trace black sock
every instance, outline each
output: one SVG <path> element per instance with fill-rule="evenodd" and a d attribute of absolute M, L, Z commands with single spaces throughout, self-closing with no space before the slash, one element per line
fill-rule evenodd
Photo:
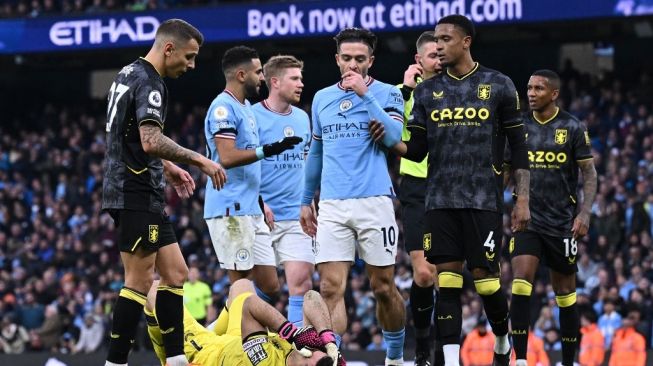
<path fill-rule="evenodd" d="M 434 286 L 432 285 L 428 287 L 419 287 L 415 281 L 413 281 L 410 291 L 410 306 L 414 322 L 416 337 L 416 351 L 429 351 L 429 334 L 434 307 Z"/>
<path fill-rule="evenodd" d="M 516 359 L 527 359 L 527 346 L 530 316 L 530 296 L 526 296 L 513 294 L 511 304 L 511 310 L 512 340 Z"/>
<path fill-rule="evenodd" d="M 156 305 L 155 303 L 156 314 L 159 314 L 158 318 L 167 358 L 183 354 L 184 333 L 183 324 L 183 288 L 174 286 L 159 286 L 157 290 Z"/>
<path fill-rule="evenodd" d="M 134 342 L 137 329 L 146 299 L 145 295 L 125 287 L 120 292 L 119 296 L 115 304 L 113 315 L 112 326 L 107 361 L 118 364 L 126 364 L 128 360 L 128 355 Z"/>
<path fill-rule="evenodd" d="M 434 360 L 433 366 L 444 366 L 444 355 L 443 351 L 441 337 L 438 326 L 437 327 L 437 320 L 434 325 L 434 335 L 435 335 L 433 360 Z M 437 299 L 440 297 L 438 289 L 435 292 L 435 298 Z"/>
<path fill-rule="evenodd" d="M 493 333 L 497 336 L 503 336 L 508 333 L 509 315 L 509 311 L 506 297 L 501 289 L 500 289 L 490 295 L 481 295 L 484 305 L 485 312 L 488 320 L 492 328 Z"/>
<path fill-rule="evenodd" d="M 580 321 L 576 302 L 573 305 L 565 307 L 560 307 L 560 324 L 561 334 L 562 356 L 562 366 L 572 366 L 574 361 L 575 355 L 579 342 L 579 335 Z"/>
<path fill-rule="evenodd" d="M 441 287 L 439 293 L 436 303 L 437 326 L 442 345 L 455 344 L 460 344 L 460 340 L 462 324 L 461 293 L 462 288 L 453 288 Z"/>

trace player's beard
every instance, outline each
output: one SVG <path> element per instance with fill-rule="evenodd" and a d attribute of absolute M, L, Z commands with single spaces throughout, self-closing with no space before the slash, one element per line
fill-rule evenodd
<path fill-rule="evenodd" d="M 258 97 L 259 93 L 258 88 L 260 87 L 255 83 L 245 83 L 245 98 L 247 99 L 251 99 L 257 97 Z"/>

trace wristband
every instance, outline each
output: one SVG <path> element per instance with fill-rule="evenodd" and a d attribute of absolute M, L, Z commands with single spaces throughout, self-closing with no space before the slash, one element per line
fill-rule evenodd
<path fill-rule="evenodd" d="M 260 146 L 256 148 L 255 151 L 257 159 L 260 160 L 264 158 L 265 157 L 264 154 L 263 148 L 264 147 Z"/>

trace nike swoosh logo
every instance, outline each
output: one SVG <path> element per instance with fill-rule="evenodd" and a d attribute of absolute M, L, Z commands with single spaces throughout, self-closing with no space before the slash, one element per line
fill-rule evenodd
<path fill-rule="evenodd" d="M 418 306 L 417 311 L 421 312 L 429 310 L 433 308 L 433 306 L 430 306 L 426 308 L 419 308 Z"/>
<path fill-rule="evenodd" d="M 116 339 L 120 337 L 120 335 L 119 334 L 111 333 L 110 332 L 110 336 L 112 339 Z"/>
<path fill-rule="evenodd" d="M 161 329 L 161 334 L 168 334 L 174 331 L 176 329 L 173 327 L 166 329 Z"/>

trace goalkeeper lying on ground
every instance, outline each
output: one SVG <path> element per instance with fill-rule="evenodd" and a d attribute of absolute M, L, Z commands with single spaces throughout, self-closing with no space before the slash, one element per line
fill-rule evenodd
<path fill-rule="evenodd" d="M 222 311 L 217 321 L 206 328 L 202 326 L 184 309 L 184 352 L 188 360 L 195 365 L 210 366 L 324 366 L 346 365 L 337 350 L 333 333 L 329 328 L 331 323 L 327 307 L 319 293 L 312 291 L 307 292 L 304 298 L 304 323 L 307 327 L 297 328 L 274 308 L 256 296 L 253 285 L 250 280 L 242 279 L 237 281 L 231 286 L 226 308 Z M 163 366 L 166 358 L 161 333 L 166 331 L 159 328 L 154 308 L 158 281 L 155 281 L 148 294 L 145 309 L 149 335 L 157 355 Z"/>

